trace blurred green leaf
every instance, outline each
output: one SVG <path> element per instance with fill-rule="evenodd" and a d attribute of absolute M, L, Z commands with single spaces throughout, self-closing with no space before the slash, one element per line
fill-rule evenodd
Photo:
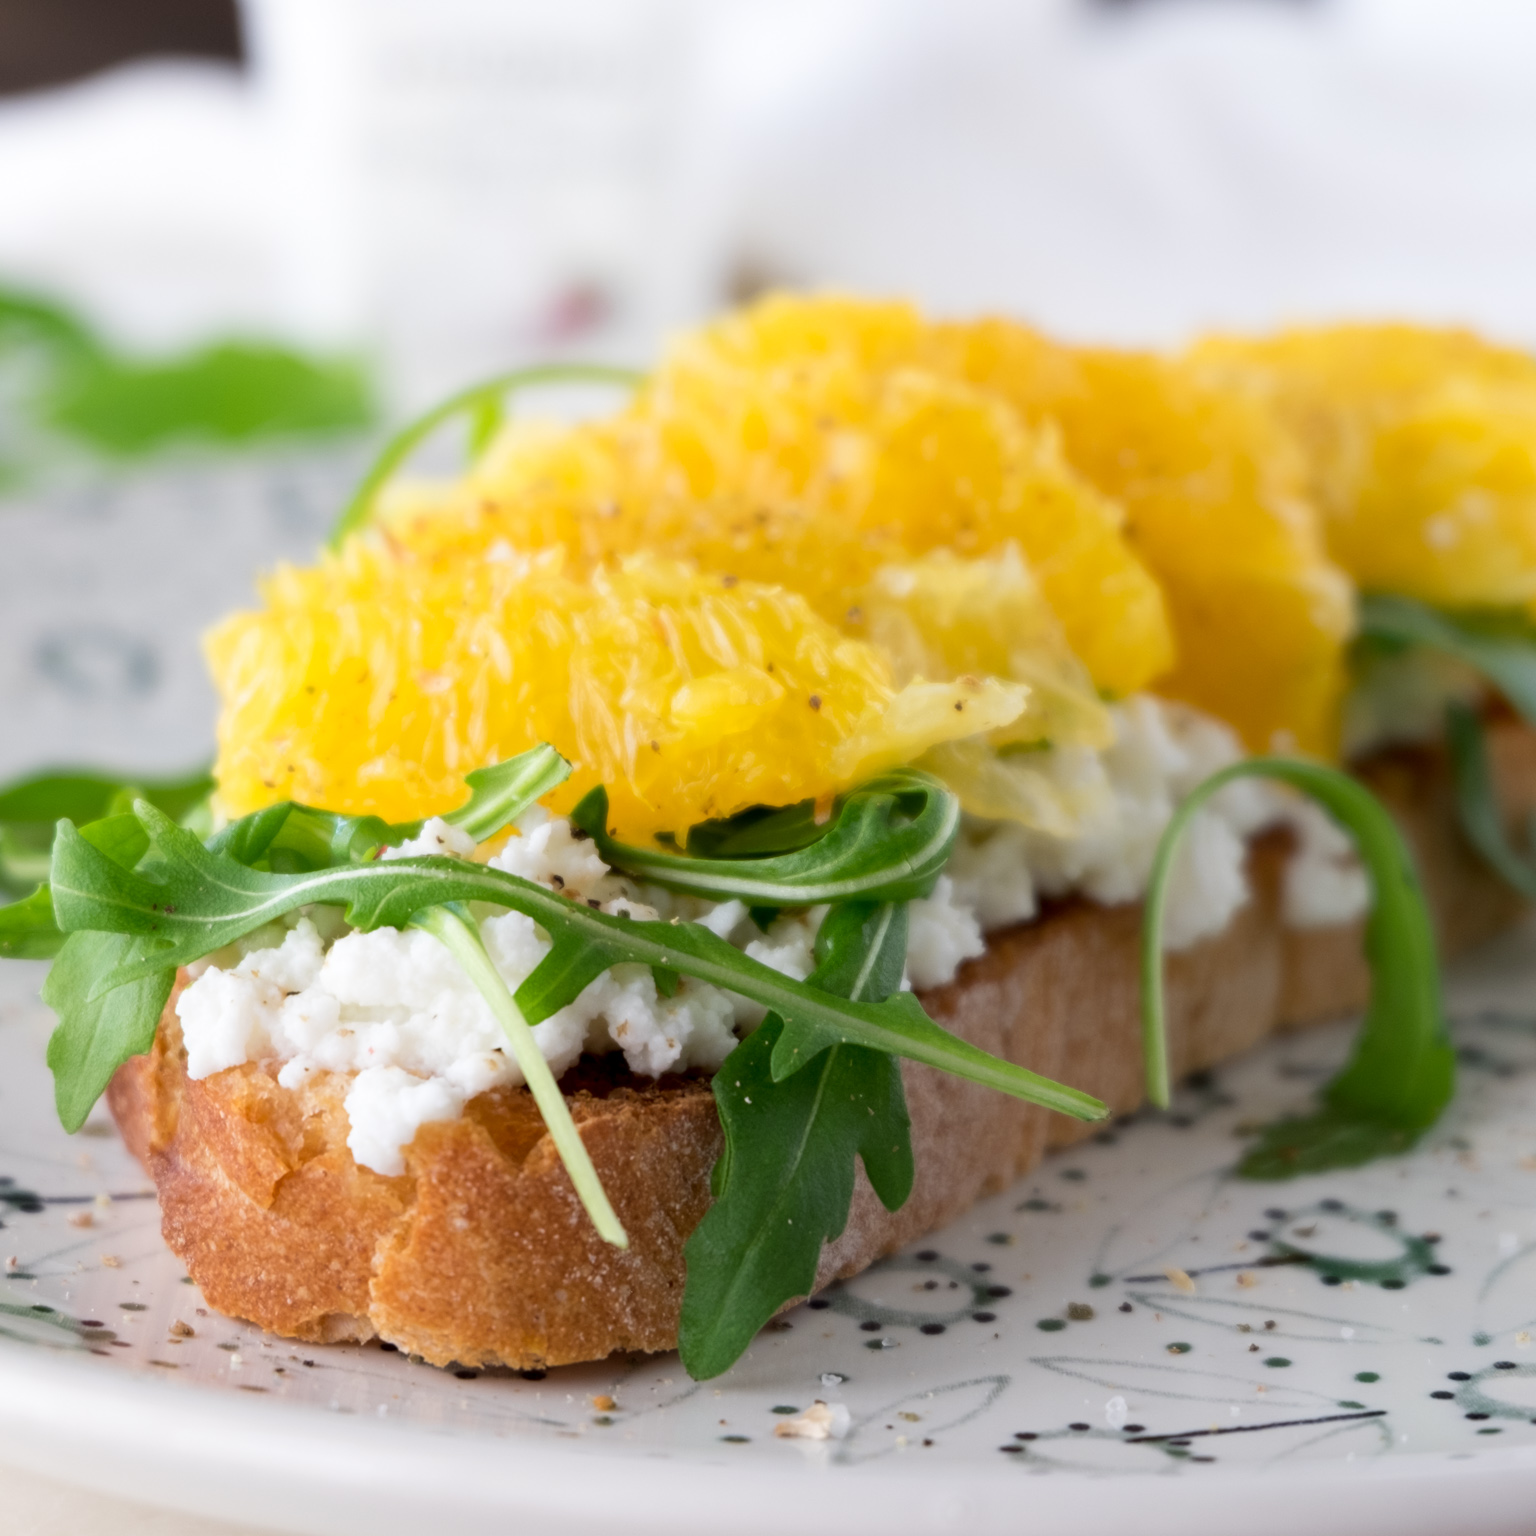
<path fill-rule="evenodd" d="M 81 357 L 63 368 L 42 402 L 46 421 L 107 455 L 130 457 L 150 453 L 176 441 L 199 440 L 236 445 L 272 437 L 339 432 L 366 426 L 374 417 L 371 393 L 363 370 L 353 362 L 314 360 L 273 345 L 225 341 L 169 362 L 142 363 L 106 356 Z"/>
<path fill-rule="evenodd" d="M 139 357 L 120 352 L 69 307 L 36 294 L 0 288 L 0 363 L 6 365 L 7 400 L 14 438 L 0 462 L 0 491 L 25 483 L 30 462 L 45 456 L 49 437 L 73 442 L 99 455 L 116 459 L 142 457 L 173 445 L 196 444 L 235 447 L 269 439 L 308 435 L 332 435 L 366 428 L 376 417 L 376 404 L 367 371 L 356 359 L 316 356 L 255 339 L 224 339 L 175 356 Z"/>
<path fill-rule="evenodd" d="M 173 779 L 135 779 L 91 771 L 64 770 L 40 772 L 0 787 L 0 899 L 24 896 L 46 877 L 55 825 L 61 818 L 83 825 L 130 808 L 135 800 L 143 797 L 178 821 L 185 821 L 211 794 L 214 782 L 206 769 Z"/>

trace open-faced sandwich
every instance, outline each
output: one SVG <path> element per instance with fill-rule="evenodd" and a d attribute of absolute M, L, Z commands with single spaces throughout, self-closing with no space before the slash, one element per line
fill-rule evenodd
<path fill-rule="evenodd" d="M 212 1305 L 295 1338 L 383 1339 L 432 1362 L 533 1368 L 676 1346 L 696 1377 L 724 1371 L 776 1311 L 938 1225 L 1088 1127 L 1273 1032 L 1367 1007 L 1355 1054 L 1310 1115 L 1260 1132 L 1241 1169 L 1271 1179 L 1401 1151 L 1434 1121 L 1453 1089 L 1431 930 L 1455 951 L 1513 919 L 1536 876 L 1507 829 L 1535 805 L 1536 363 L 1458 333 L 1369 326 L 1206 342 L 1176 358 L 1068 348 L 1007 320 L 933 324 L 906 304 L 776 297 L 679 341 L 618 411 L 574 426 L 501 421 L 513 378 L 462 395 L 387 452 L 314 567 L 279 570 L 207 643 L 222 703 L 213 784 L 120 789 L 93 777 L 38 778 L 0 797 L 14 868 L 51 850 L 44 885 L 0 911 L 0 954 L 55 957 L 43 994 L 61 1020 L 50 1049 L 62 1119 L 78 1128 L 102 1093 L 159 1188 L 166 1237 Z M 460 410 L 473 425 L 474 464 L 453 484 L 410 484 L 392 476 L 423 431 Z"/>

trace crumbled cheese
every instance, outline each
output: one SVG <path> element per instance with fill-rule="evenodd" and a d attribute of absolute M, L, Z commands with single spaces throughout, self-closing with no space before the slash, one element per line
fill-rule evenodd
<path fill-rule="evenodd" d="M 359 1162 L 386 1174 L 404 1171 L 400 1152 L 422 1122 L 456 1117 L 470 1098 L 491 1088 L 524 1081 L 494 1015 L 447 949 L 421 929 L 346 933 L 321 957 L 314 924 L 303 918 L 277 949 L 253 952 L 230 970 L 211 969 L 185 990 L 177 1005 L 188 1050 L 188 1074 L 196 1079 L 246 1060 L 280 1060 L 279 1083 L 296 1088 L 317 1070 L 357 1074 L 346 1101 L 352 1128 L 349 1143 Z M 733 999 L 718 988 L 684 977 L 674 997 L 662 999 L 648 967 L 620 964 L 597 978 L 569 1005 L 532 1028 L 535 1041 L 558 1077 L 585 1051 L 622 1050 L 632 1071 L 649 1075 L 718 1066 L 736 1042 Z M 549 940 L 524 915 L 506 912 L 483 920 L 481 930 L 488 954 L 513 991 L 549 952 Z M 430 1095 L 416 1092 L 425 1082 L 434 1085 Z"/>
<path fill-rule="evenodd" d="M 963 961 L 982 955 L 985 949 L 981 926 L 973 909 L 956 904 L 953 880 L 941 875 L 931 897 L 910 902 L 908 912 L 907 979 L 914 988 L 929 988 L 945 984 L 954 979 Z"/>
<path fill-rule="evenodd" d="M 1359 917 L 1370 904 L 1370 879 L 1360 863 L 1351 840 L 1323 810 L 1311 801 L 1300 801 L 1290 811 L 1291 824 L 1297 835 L 1297 846 L 1284 871 L 1283 914 L 1286 925 L 1300 930 L 1336 926 Z"/>
<path fill-rule="evenodd" d="M 418 856 L 449 856 L 468 859 L 476 852 L 477 844 L 473 837 L 439 817 L 427 818 L 416 837 L 397 847 L 387 849 L 380 855 L 383 860 Z"/>
<path fill-rule="evenodd" d="M 573 899 L 600 898 L 609 894 L 614 883 L 592 840 L 574 831 L 568 819 L 551 817 L 542 807 L 534 807 L 519 820 L 519 836 L 510 839 L 504 848 L 491 862 L 491 866 L 520 877 L 554 887 Z"/>
<path fill-rule="evenodd" d="M 456 1118 L 479 1092 L 524 1081 L 494 1015 L 447 949 L 422 930 L 349 931 L 333 910 L 321 908 L 265 929 L 202 963 L 178 1001 L 190 1076 L 198 1079 L 251 1060 L 276 1064 L 280 1085 L 295 1089 L 319 1071 L 348 1075 L 349 1145 L 359 1163 L 391 1176 L 404 1172 L 404 1151 L 422 1124 Z M 1080 893 L 1106 905 L 1136 900 L 1145 889 L 1157 843 L 1177 805 L 1201 781 L 1242 754 L 1228 729 L 1186 707 L 1139 696 L 1114 707 L 1115 741 L 1100 755 L 1077 748 L 1038 753 L 1039 770 L 1085 809 L 1079 825 L 1051 833 L 1011 824 L 966 823 L 948 870 L 928 898 L 910 902 L 906 986 L 926 989 L 949 983 L 965 961 L 983 953 L 985 932 L 1034 917 L 1040 898 Z M 1300 844 L 1285 881 L 1286 919 L 1303 927 L 1347 920 L 1362 911 L 1369 893 L 1346 839 L 1327 817 L 1268 785 L 1249 780 L 1227 786 L 1195 816 L 1170 881 L 1164 942 L 1176 950 L 1222 930 L 1246 898 L 1246 839 L 1263 825 L 1288 820 Z M 763 1020 L 761 1005 L 685 976 L 671 999 L 660 996 L 649 967 L 621 964 L 593 980 L 573 1002 L 533 1028 L 534 1040 L 557 1077 L 583 1055 L 622 1051 L 631 1070 L 646 1075 L 717 1068 L 739 1039 Z M 825 906 L 784 912 L 764 932 L 739 899 L 717 904 L 639 884 L 609 871 L 593 844 L 564 820 L 535 807 L 489 864 L 581 901 L 640 920 L 696 921 L 765 965 L 799 981 L 811 974 Z M 523 914 L 501 911 L 480 921 L 482 939 L 497 971 L 514 991 L 550 951 L 548 936 Z M 434 817 L 415 839 L 382 855 L 477 853 L 471 838 Z"/>
<path fill-rule="evenodd" d="M 1081 894 L 1106 906 L 1135 901 L 1145 892 L 1159 840 L 1178 804 L 1205 778 L 1243 756 L 1238 739 L 1225 726 L 1187 707 L 1140 696 L 1111 708 L 1115 739 L 1099 756 L 1075 751 L 1043 754 L 1047 760 L 1070 757 L 1072 773 L 1090 810 L 1066 836 L 1013 824 L 968 824 L 951 865 L 958 900 L 976 912 L 985 929 L 1033 918 L 1040 898 Z M 1282 819 L 1289 802 L 1258 781 L 1238 781 L 1220 791 L 1192 820 L 1170 878 L 1164 930 L 1165 947 L 1178 951 L 1223 930 L 1248 895 L 1245 868 L 1248 836 L 1266 824 Z"/>
<path fill-rule="evenodd" d="M 441 1078 L 421 1078 L 398 1066 L 374 1066 L 359 1072 L 347 1094 L 346 1104 L 350 1125 L 348 1145 L 358 1164 L 393 1177 L 404 1172 L 403 1148 L 411 1143 L 422 1124 L 457 1119 L 468 1100 Z"/>
<path fill-rule="evenodd" d="M 815 967 L 814 949 L 815 939 L 828 910 L 825 905 L 797 912 L 792 911 L 777 918 L 762 937 L 749 937 L 740 944 L 747 956 L 794 980 L 803 981 Z M 765 1017 L 766 1008 L 746 998 L 736 998 L 736 1020 L 745 1032 L 756 1028 Z M 747 929 L 749 934 L 757 930 L 749 923 Z"/>
<path fill-rule="evenodd" d="M 816 1400 L 810 1408 L 795 1416 L 783 1419 L 774 1425 L 774 1437 L 779 1438 L 793 1438 L 814 1440 L 841 1439 L 847 1435 L 851 1426 L 851 1412 L 845 1403 L 829 1404 L 822 1400 Z"/>

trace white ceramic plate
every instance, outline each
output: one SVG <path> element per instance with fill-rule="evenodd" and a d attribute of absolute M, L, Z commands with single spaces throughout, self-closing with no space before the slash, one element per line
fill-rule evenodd
<path fill-rule="evenodd" d="M 1342 1031 L 1284 1041 L 1185 1093 L 1178 1109 L 1074 1150 L 908 1254 L 790 1317 L 722 1381 L 694 1386 L 672 1356 L 556 1372 L 537 1382 L 488 1373 L 465 1380 L 372 1348 L 298 1348 L 207 1312 L 160 1240 L 154 1201 L 104 1118 L 72 1141 L 54 1123 L 42 1054 L 49 1021 L 34 997 L 42 968 L 0 964 L 0 1239 L 0 1335 L 0 1457 L 100 1489 L 231 1519 L 313 1533 L 689 1533 L 1168 1532 L 1197 1536 L 1531 1531 L 1536 1523 L 1536 1056 L 1536 928 L 1492 952 L 1459 978 L 1454 996 L 1466 1059 L 1461 1101 L 1412 1158 L 1287 1186 L 1229 1183 L 1235 1127 L 1302 1103 L 1345 1046 Z M 245 597 L 253 566 L 313 546 L 348 480 L 340 458 L 163 474 L 2 507 L 7 556 L 0 564 L 0 773 L 67 759 L 181 768 L 207 748 L 212 709 L 194 643 L 200 625 Z M 847 1437 L 822 1443 L 776 1438 L 772 1428 L 819 1397 L 849 1409 Z M 1193 1276 L 1192 1293 L 1167 1278 L 1168 1268 Z"/>
<path fill-rule="evenodd" d="M 1144 1116 L 1068 1153 L 922 1245 L 791 1315 L 719 1382 L 691 1384 L 672 1355 L 555 1371 L 542 1378 L 437 1371 L 376 1347 L 299 1347 L 208 1312 L 161 1241 L 143 1178 L 103 1119 L 72 1141 L 53 1124 L 41 1054 L 49 1020 L 32 995 L 42 968 L 0 968 L 0 1252 L 14 1262 L 0 1289 L 0 1457 L 120 1494 L 303 1532 L 765 1532 L 1280 1532 L 1513 1532 L 1536 1526 L 1536 1071 L 1536 929 L 1505 940 L 1457 975 L 1452 991 L 1464 1072 L 1459 1102 L 1412 1157 L 1278 1186 L 1230 1180 L 1239 1126 L 1303 1104 L 1348 1039 L 1335 1029 L 1280 1042 L 1186 1090 L 1170 1116 Z M 779 1438 L 773 1428 L 820 1398 L 849 1409 L 847 1436 L 820 1442 Z"/>

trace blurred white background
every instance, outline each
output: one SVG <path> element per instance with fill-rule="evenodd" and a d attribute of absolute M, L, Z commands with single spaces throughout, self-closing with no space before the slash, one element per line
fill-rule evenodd
<path fill-rule="evenodd" d="M 1070 335 L 1128 342 L 1172 339 L 1199 327 L 1351 313 L 1470 321 L 1509 338 L 1536 340 L 1536 5 L 1524 0 L 840 0 L 247 0 L 238 17 L 245 63 L 151 57 L 0 99 L 0 276 L 66 295 L 125 340 L 156 347 L 235 330 L 364 349 L 384 363 L 396 404 L 411 405 L 461 380 L 540 354 L 642 361 L 662 332 L 766 283 L 837 284 L 912 294 L 945 311 L 1006 308 Z"/>
<path fill-rule="evenodd" d="M 1200 328 L 1359 314 L 1471 322 L 1512 341 L 1536 342 L 1536 0 L 243 0 L 0 0 L 0 289 L 31 288 L 74 306 L 124 348 L 157 354 L 227 336 L 266 336 L 369 360 L 394 418 L 475 377 L 548 356 L 644 364 L 665 332 L 772 284 L 835 285 L 911 295 L 949 313 L 1001 308 L 1073 337 L 1124 343 L 1172 341 Z M 166 774 L 209 760 L 215 704 L 197 651 L 200 630 L 249 596 L 255 571 L 315 549 L 371 446 L 359 435 L 254 453 L 48 466 L 34 484 L 5 483 L 6 397 L 0 392 L 0 778 L 60 762 Z M 214 1532 L 210 1527 L 0 1470 L 0 1529 L 63 1536 Z"/>

